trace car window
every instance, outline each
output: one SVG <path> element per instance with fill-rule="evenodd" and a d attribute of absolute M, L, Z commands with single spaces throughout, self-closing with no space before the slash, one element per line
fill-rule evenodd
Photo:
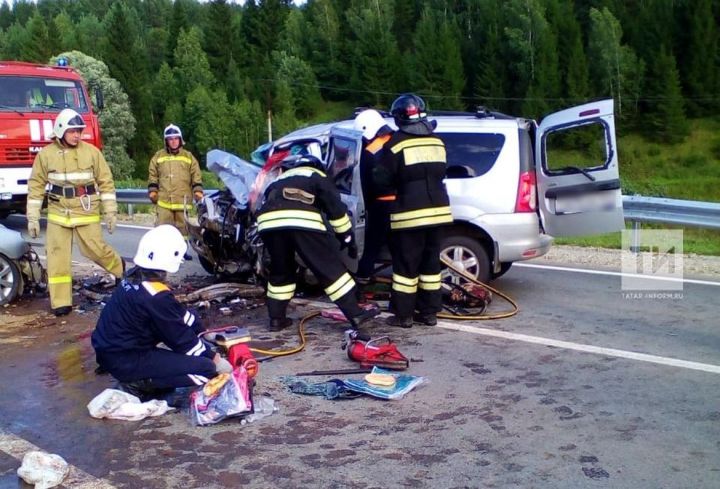
<path fill-rule="evenodd" d="M 448 166 L 447 171 L 447 178 L 471 178 L 480 176 L 488 172 L 496 162 L 505 142 L 505 135 L 495 133 L 435 133 L 445 142 Z"/>
<path fill-rule="evenodd" d="M 543 163 L 544 169 L 548 174 L 557 174 L 566 173 L 577 168 L 585 170 L 596 170 L 604 168 L 610 162 L 613 149 L 609 147 L 606 127 L 600 120 L 588 124 L 571 126 L 566 128 L 560 128 L 547 133 L 545 137 L 545 159 Z"/>
<path fill-rule="evenodd" d="M 330 141 L 329 145 L 328 168 L 328 175 L 334 182 L 339 191 L 346 194 L 351 194 L 353 169 L 358 163 L 356 156 L 358 152 L 357 147 L 358 141 L 339 137 L 333 137 Z"/>

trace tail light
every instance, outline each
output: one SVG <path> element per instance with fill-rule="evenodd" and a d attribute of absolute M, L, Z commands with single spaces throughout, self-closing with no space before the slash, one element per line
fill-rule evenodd
<path fill-rule="evenodd" d="M 534 171 L 530 171 L 521 173 L 519 180 L 515 212 L 535 212 L 537 207 L 536 184 L 536 177 Z"/>

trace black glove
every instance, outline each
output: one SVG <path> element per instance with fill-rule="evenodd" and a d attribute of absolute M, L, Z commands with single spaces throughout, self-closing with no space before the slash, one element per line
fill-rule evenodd
<path fill-rule="evenodd" d="M 342 250 L 347 248 L 348 252 L 348 256 L 352 259 L 356 259 L 358 255 L 358 250 L 353 231 L 348 231 L 348 232 L 340 234 L 337 236 L 340 243 L 340 249 Z"/>

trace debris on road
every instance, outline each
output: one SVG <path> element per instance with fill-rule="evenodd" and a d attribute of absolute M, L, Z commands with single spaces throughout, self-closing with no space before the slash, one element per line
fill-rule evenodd
<path fill-rule="evenodd" d="M 91 400 L 87 407 L 90 414 L 93 418 L 100 419 L 104 418 L 131 421 L 138 421 L 150 417 L 159 416 L 173 409 L 165 400 L 159 400 L 155 399 L 142 403 L 138 397 L 116 389 L 106 389 Z"/>
<path fill-rule="evenodd" d="M 61 456 L 38 451 L 30 451 L 24 455 L 21 466 L 17 469 L 17 475 L 24 481 L 29 484 L 34 484 L 35 489 L 45 489 L 54 487 L 60 485 L 69 473 L 70 468 L 67 462 Z"/>
<path fill-rule="evenodd" d="M 257 298 L 263 297 L 266 294 L 264 288 L 252 284 L 230 283 L 219 283 L 196 290 L 185 295 L 178 295 L 177 298 L 180 303 L 194 303 L 200 301 L 214 301 L 216 302 L 233 300 L 238 298 L 242 299 Z"/>

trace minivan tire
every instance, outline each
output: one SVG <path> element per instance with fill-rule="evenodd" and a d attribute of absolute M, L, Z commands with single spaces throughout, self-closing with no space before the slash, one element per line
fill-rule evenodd
<path fill-rule="evenodd" d="M 481 282 L 488 283 L 491 277 L 492 266 L 487 252 L 481 243 L 477 240 L 469 236 L 460 234 L 452 234 L 444 237 L 441 248 L 441 256 L 455 262 L 460 262 L 465 265 L 465 271 Z M 450 273 L 443 264 L 443 280 L 447 279 Z M 467 282 L 465 279 L 460 279 L 456 276 L 454 282 L 461 285 Z"/>

